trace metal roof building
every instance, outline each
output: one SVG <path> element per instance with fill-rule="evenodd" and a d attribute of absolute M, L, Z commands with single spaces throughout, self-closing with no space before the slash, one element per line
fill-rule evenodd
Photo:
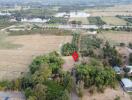
<path fill-rule="evenodd" d="M 127 78 L 123 78 L 122 80 L 121 78 L 121 85 L 123 86 L 124 90 L 128 92 L 132 92 L 132 81 L 131 80 Z"/>

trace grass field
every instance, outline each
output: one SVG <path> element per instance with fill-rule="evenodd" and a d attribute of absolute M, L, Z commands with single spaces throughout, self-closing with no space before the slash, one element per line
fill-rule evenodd
<path fill-rule="evenodd" d="M 73 17 L 68 20 L 70 21 L 81 21 L 83 25 L 84 24 L 89 24 L 89 22 L 87 18 L 86 17 L 82 18 L 80 18 L 82 17 L 78 18 Z"/>
<path fill-rule="evenodd" d="M 127 32 L 117 31 L 103 31 L 102 33 L 98 34 L 99 37 L 106 40 L 106 41 L 110 41 L 110 42 L 115 44 L 116 43 L 124 43 L 129 44 L 127 43 L 132 42 L 132 36 L 131 32 Z"/>
<path fill-rule="evenodd" d="M 127 23 L 128 22 L 124 20 L 117 17 L 101 17 L 101 19 L 105 22 L 110 25 L 126 25 Z"/>

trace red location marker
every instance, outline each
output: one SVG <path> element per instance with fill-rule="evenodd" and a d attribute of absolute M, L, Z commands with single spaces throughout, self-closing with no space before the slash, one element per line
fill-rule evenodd
<path fill-rule="evenodd" d="M 73 54 L 72 53 L 72 58 L 73 56 L 74 61 L 78 61 L 78 54 L 75 50 Z"/>

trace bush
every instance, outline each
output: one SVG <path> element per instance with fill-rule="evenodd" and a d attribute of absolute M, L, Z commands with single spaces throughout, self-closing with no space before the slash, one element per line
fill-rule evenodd
<path fill-rule="evenodd" d="M 68 56 L 72 55 L 74 51 L 78 51 L 78 46 L 79 38 L 79 34 L 75 33 L 73 35 L 72 43 L 67 43 L 62 46 L 61 50 L 61 54 L 64 56 Z"/>
<path fill-rule="evenodd" d="M 67 43 L 63 45 L 62 50 L 62 55 L 64 56 L 68 56 L 72 55 L 75 50 L 76 52 L 76 48 L 73 44 Z"/>
<path fill-rule="evenodd" d="M 116 96 L 114 100 L 120 100 L 120 96 Z"/>
<path fill-rule="evenodd" d="M 132 43 L 129 43 L 128 47 L 129 45 L 129 49 L 130 47 L 132 50 Z"/>
<path fill-rule="evenodd" d="M 129 56 L 129 64 L 132 65 L 132 52 Z"/>

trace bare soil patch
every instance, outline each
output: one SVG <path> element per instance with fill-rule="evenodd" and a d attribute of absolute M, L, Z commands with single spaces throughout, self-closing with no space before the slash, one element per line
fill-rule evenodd
<path fill-rule="evenodd" d="M 7 41 L 8 39 L 11 43 L 18 44 L 22 45 L 22 47 L 15 49 L 4 49 L 0 50 L 0 79 L 12 79 L 20 77 L 23 73 L 28 71 L 28 66 L 31 62 L 33 58 L 39 55 L 48 53 L 54 51 L 58 51 L 61 44 L 68 42 L 71 42 L 72 38 L 72 36 L 53 36 L 35 35 L 24 35 L 22 36 L 13 36 L 7 37 Z"/>
<path fill-rule="evenodd" d="M 108 88 L 109 89 L 106 89 L 104 93 L 97 93 L 93 95 L 90 95 L 88 91 L 89 90 L 85 90 L 84 95 L 82 99 L 83 100 L 114 100 L 118 95 L 120 98 L 120 100 L 131 100 L 130 95 L 126 93 L 120 88 L 116 89 L 116 90 Z"/>
<path fill-rule="evenodd" d="M 124 43 L 129 44 L 127 43 L 132 42 L 132 32 L 128 32 L 116 31 L 105 31 L 102 33 L 98 34 L 99 37 L 108 41 L 115 43 Z"/>
<path fill-rule="evenodd" d="M 67 57 L 63 57 L 63 58 L 65 62 L 63 66 L 63 70 L 66 71 L 70 71 L 74 66 L 75 62 L 72 57 L 73 56 L 65 56 Z"/>

